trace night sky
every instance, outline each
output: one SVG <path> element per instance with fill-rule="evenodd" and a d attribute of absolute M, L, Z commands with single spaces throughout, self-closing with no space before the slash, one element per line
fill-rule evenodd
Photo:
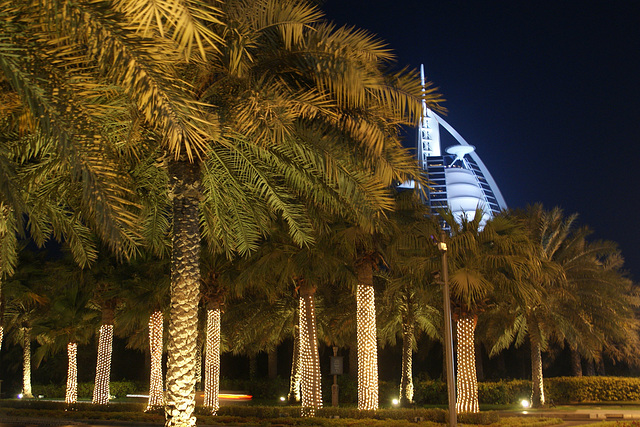
<path fill-rule="evenodd" d="M 476 150 L 496 181 L 509 207 L 514 208 L 541 201 L 547 209 L 558 205 L 568 214 L 578 212 L 580 224 L 590 226 L 595 232 L 594 237 L 618 242 L 634 279 L 640 280 L 640 200 L 640 155 L 640 17 L 634 1 L 506 1 L 326 0 L 322 8 L 335 23 L 352 25 L 369 30 L 387 42 L 397 56 L 397 65 L 417 68 L 424 63 L 428 80 L 434 82 L 446 99 L 447 120 Z"/>

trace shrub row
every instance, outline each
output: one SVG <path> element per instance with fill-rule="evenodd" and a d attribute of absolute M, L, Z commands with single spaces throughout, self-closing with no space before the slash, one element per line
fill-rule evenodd
<path fill-rule="evenodd" d="M 544 379 L 545 395 L 548 401 L 556 403 L 605 402 L 624 401 L 640 401 L 640 378 L 616 377 L 557 377 Z M 516 404 L 522 399 L 530 397 L 531 391 L 531 382 L 527 380 L 504 380 L 496 382 L 480 382 L 478 386 L 479 400 L 481 404 Z M 274 380 L 234 380 L 222 379 L 220 388 L 224 390 L 245 391 L 258 400 L 276 400 L 281 396 L 286 396 L 288 391 L 288 379 L 278 378 Z M 441 381 L 424 380 L 414 382 L 414 400 L 417 405 L 447 405 L 447 386 Z M 345 376 L 340 376 L 338 382 L 341 405 L 357 404 L 357 382 Z M 110 389 L 111 394 L 118 398 L 124 398 L 127 394 L 146 393 L 146 384 L 127 381 L 111 382 Z M 397 398 L 399 391 L 397 383 L 381 381 L 379 391 L 381 407 L 388 406 L 392 398 Z M 65 385 L 34 385 L 34 395 L 42 395 L 53 398 L 65 398 Z M 80 398 L 91 399 L 93 390 L 93 383 L 79 383 L 78 394 Z M 325 380 L 323 386 L 323 394 L 326 404 L 330 404 L 332 381 Z"/>

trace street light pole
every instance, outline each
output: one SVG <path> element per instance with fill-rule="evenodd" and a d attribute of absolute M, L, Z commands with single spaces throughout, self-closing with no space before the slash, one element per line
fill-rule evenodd
<path fill-rule="evenodd" d="M 442 230 L 438 244 L 438 248 L 442 255 L 443 296 L 444 315 L 445 343 L 446 375 L 446 379 L 448 392 L 449 426 L 453 427 L 457 425 L 457 420 L 455 404 L 456 400 L 455 393 L 454 363 L 453 356 L 453 343 L 452 330 L 451 307 L 448 277 L 447 246 L 445 240 L 445 234 Z"/>

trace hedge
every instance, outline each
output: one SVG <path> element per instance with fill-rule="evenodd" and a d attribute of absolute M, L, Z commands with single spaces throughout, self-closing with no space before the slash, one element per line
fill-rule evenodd
<path fill-rule="evenodd" d="M 555 377 L 544 379 L 546 401 L 557 404 L 573 403 L 640 401 L 640 378 L 620 377 Z M 480 382 L 478 386 L 479 402 L 483 404 L 516 404 L 531 395 L 531 382 L 527 380 L 503 380 L 495 382 Z M 288 379 L 278 378 L 274 380 L 221 380 L 221 390 L 243 391 L 250 394 L 257 400 L 277 400 L 282 396 L 286 396 L 288 391 Z M 414 382 L 414 401 L 417 406 L 428 405 L 447 405 L 447 392 L 445 383 L 441 381 L 423 380 Z M 340 405 L 355 405 L 357 401 L 357 382 L 343 375 L 338 378 Z M 126 381 L 110 383 L 110 393 L 118 398 L 123 398 L 128 394 L 148 392 L 145 384 Z M 379 400 L 381 407 L 389 407 L 392 399 L 399 396 L 399 385 L 394 382 L 380 381 L 379 386 Z M 65 385 L 34 385 L 33 389 L 34 395 L 42 395 L 53 398 L 64 398 Z M 325 405 L 331 405 L 331 394 L 332 378 L 325 377 L 323 383 L 323 394 Z M 93 383 L 81 383 L 78 387 L 78 394 L 80 398 L 88 399 L 92 397 Z"/>

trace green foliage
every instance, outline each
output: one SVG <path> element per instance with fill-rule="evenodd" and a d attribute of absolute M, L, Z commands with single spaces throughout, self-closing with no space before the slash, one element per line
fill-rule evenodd
<path fill-rule="evenodd" d="M 640 378 L 614 377 L 558 377 L 554 378 L 545 379 L 545 390 L 547 399 L 556 403 L 574 403 L 624 401 L 640 401 Z"/>
<path fill-rule="evenodd" d="M 148 391 L 148 385 L 141 383 L 130 381 L 112 381 L 110 384 L 110 394 L 118 398 L 124 398 L 127 394 L 144 393 Z M 33 392 L 34 396 L 43 395 L 48 398 L 65 398 L 66 384 L 48 384 L 46 385 L 33 385 Z M 84 382 L 78 384 L 78 397 L 81 399 L 91 399 L 93 394 L 94 382 Z"/>

